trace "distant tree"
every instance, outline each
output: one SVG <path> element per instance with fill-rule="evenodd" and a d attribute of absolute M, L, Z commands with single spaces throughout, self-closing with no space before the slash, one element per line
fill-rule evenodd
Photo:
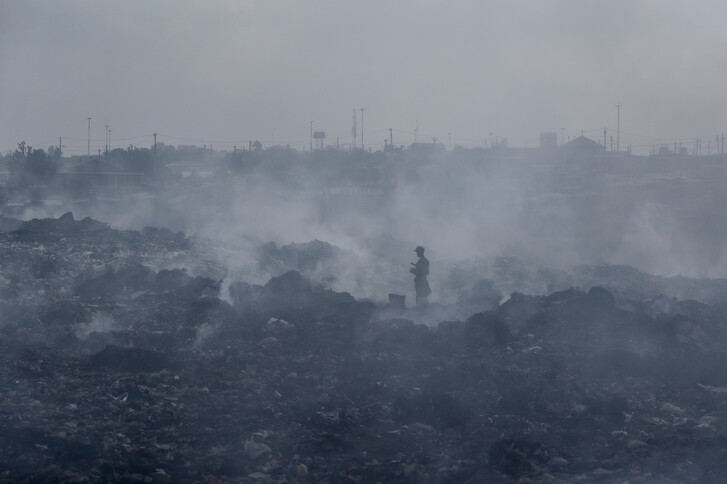
<path fill-rule="evenodd" d="M 114 166 L 121 167 L 125 164 L 125 161 L 127 157 L 127 150 L 120 148 L 115 148 L 108 153 L 108 163 Z"/>
<path fill-rule="evenodd" d="M 18 144 L 18 148 L 10 155 L 9 166 L 10 171 L 13 178 L 18 185 L 42 184 L 50 182 L 54 177 L 58 170 L 58 164 L 41 149 L 34 149 L 23 141 Z"/>
<path fill-rule="evenodd" d="M 56 160 L 60 160 L 60 159 L 62 155 L 62 150 L 60 146 L 55 146 L 51 145 L 46 151 L 49 158 Z"/>
<path fill-rule="evenodd" d="M 130 145 L 125 151 L 121 167 L 131 172 L 142 173 L 149 175 L 153 175 L 153 159 L 151 150 L 147 148 L 138 148 Z"/>

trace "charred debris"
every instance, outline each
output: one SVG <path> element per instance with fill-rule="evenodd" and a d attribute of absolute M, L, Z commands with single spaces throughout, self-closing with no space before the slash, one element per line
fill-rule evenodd
<path fill-rule="evenodd" d="M 323 242 L 258 248 L 258 264 L 279 274 L 263 285 L 232 280 L 197 241 L 163 228 L 121 232 L 91 218 L 77 220 L 69 213 L 57 219 L 2 221 L 0 272 L 0 482 L 331 482 L 715 482 L 727 479 L 727 396 L 724 282 L 658 278 L 622 267 L 581 268 L 569 274 L 536 273 L 554 288 L 543 296 L 515 293 L 500 299 L 498 282 L 487 279 L 465 286 L 455 303 L 400 310 L 331 290 L 308 276 L 321 261 L 336 256 L 337 248 Z M 467 315 L 423 325 L 426 313 Z M 505 279 L 509 262 L 500 260 L 499 273 Z M 687 292 L 693 299 L 673 297 Z"/>

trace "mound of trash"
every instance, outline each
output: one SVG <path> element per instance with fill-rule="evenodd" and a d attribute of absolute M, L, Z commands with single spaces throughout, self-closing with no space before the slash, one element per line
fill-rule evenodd
<path fill-rule="evenodd" d="M 235 280 L 223 291 L 221 279 L 192 273 L 174 261 L 206 258 L 185 235 L 160 229 L 121 232 L 91 219 L 77 221 L 70 215 L 21 223 L 0 237 L 0 482 L 163 482 L 240 483 L 345 482 L 718 482 L 727 479 L 727 373 L 727 305 L 673 297 L 663 278 L 645 279 L 640 272 L 618 269 L 587 289 L 567 288 L 535 296 L 516 292 L 504 297 L 493 274 L 483 274 L 462 291 L 452 308 L 438 302 L 424 308 L 389 307 L 332 290 L 302 274 L 336 251 L 321 243 L 293 248 L 302 270 L 289 270 L 261 285 Z M 468 314 L 433 326 L 417 322 L 440 313 Z M 572 280 L 597 282 L 596 271 L 582 269 Z M 282 254 L 271 245 L 259 260 L 264 266 Z M 633 277 L 647 286 L 633 292 Z"/>

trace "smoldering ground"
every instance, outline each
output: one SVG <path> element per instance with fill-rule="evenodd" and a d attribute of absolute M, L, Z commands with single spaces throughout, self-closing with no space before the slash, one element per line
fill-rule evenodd
<path fill-rule="evenodd" d="M 715 197 L 708 191 L 665 205 L 663 195 L 674 183 L 634 192 L 593 172 L 580 173 L 582 183 L 560 167 L 495 159 L 471 159 L 455 153 L 436 158 L 366 160 L 370 185 L 346 176 L 328 176 L 323 184 L 313 158 L 295 169 L 296 177 L 264 172 L 172 184 L 112 203 L 69 203 L 82 211 L 57 218 L 9 223 L 1 235 L 0 345 L 4 345 L 0 398 L 7 423 L 0 431 L 0 457 L 9 470 L 1 477 L 57 476 L 62 463 L 70 480 L 82 474 L 109 480 L 305 481 L 374 480 L 457 482 L 641 478 L 662 481 L 720 477 L 725 381 L 722 375 L 726 281 L 657 276 L 630 266 L 601 263 L 622 257 L 675 269 L 673 254 L 686 246 L 709 247 L 717 237 L 707 227 L 681 236 L 680 230 Z M 427 246 L 434 296 L 427 308 L 414 307 L 410 263 L 419 244 Z M 409 308 L 387 306 L 388 293 L 406 294 Z M 83 215 L 109 220 L 117 229 Z M 660 247 L 650 259 L 646 247 Z"/>
<path fill-rule="evenodd" d="M 724 305 L 651 296 L 643 291 L 670 292 L 669 282 L 704 294 L 726 292 L 702 281 L 661 279 L 626 267 L 600 266 L 568 273 L 547 272 L 517 259 L 494 258 L 454 271 L 450 283 L 464 290 L 469 273 L 493 276 L 454 305 L 462 310 L 462 319 L 444 321 L 444 304 L 430 304 L 432 311 L 397 311 L 330 290 L 287 267 L 296 266 L 313 274 L 347 253 L 324 242 L 257 247 L 255 271 L 286 272 L 260 285 L 231 281 L 225 302 L 221 281 L 159 266 L 183 263 L 222 274 L 227 268 L 203 263 L 219 259 L 220 246 L 160 228 L 121 232 L 91 219 L 76 220 L 68 213 L 59 219 L 34 220 L 0 236 L 2 273 L 12 270 L 15 277 L 0 281 L 0 307 L 5 320 L 0 329 L 0 410 L 4 423 L 0 428 L 0 479 L 156 481 L 165 482 L 335 482 L 339 480 L 413 482 L 551 482 L 555 479 L 651 482 L 716 481 L 723 477 L 724 445 L 724 361 Z M 595 280 L 610 280 L 614 293 L 604 288 L 549 290 L 545 297 L 515 293 L 500 301 L 496 285 L 567 283 Z M 411 320 L 439 317 L 430 328 Z"/>

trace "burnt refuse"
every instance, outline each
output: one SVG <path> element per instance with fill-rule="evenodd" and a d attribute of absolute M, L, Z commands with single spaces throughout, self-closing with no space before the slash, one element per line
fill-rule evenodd
<path fill-rule="evenodd" d="M 511 482 L 719 482 L 727 480 L 727 326 L 727 304 L 712 290 L 704 301 L 686 300 L 645 287 L 636 292 L 627 289 L 649 281 L 643 274 L 622 269 L 588 270 L 590 285 L 538 294 L 515 293 L 503 298 L 496 281 L 479 277 L 448 304 L 434 303 L 425 308 L 394 308 L 335 291 L 303 274 L 336 254 L 336 249 L 321 242 L 263 249 L 259 266 L 286 269 L 265 281 L 232 277 L 217 262 L 210 243 L 163 229 L 120 231 L 94 220 L 66 216 L 20 223 L 5 220 L 0 245 L 0 483 L 43 482 L 337 483 L 342 482 L 448 483 Z M 581 267 L 572 278 L 587 280 Z"/>

